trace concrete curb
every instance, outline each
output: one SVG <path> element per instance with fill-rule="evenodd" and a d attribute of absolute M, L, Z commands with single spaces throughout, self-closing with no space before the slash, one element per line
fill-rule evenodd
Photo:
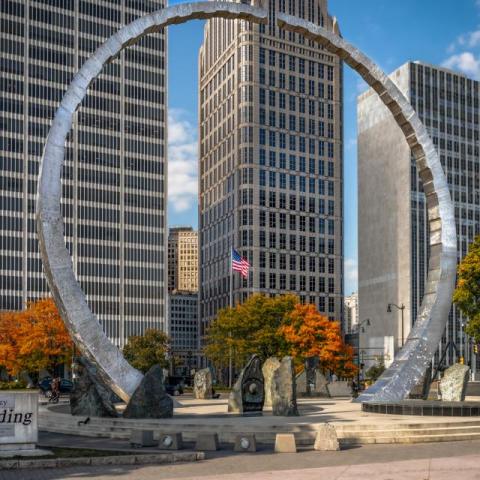
<path fill-rule="evenodd" d="M 170 452 L 168 453 L 142 454 L 130 455 L 122 455 L 98 457 L 84 457 L 48 459 L 30 459 L 26 460 L 18 459 L 14 459 L 0 460 L 0 470 L 51 468 L 62 468 L 78 466 L 121 465 L 140 465 L 157 464 L 155 465 L 183 462 L 192 462 L 204 460 L 205 456 L 204 452 Z"/>

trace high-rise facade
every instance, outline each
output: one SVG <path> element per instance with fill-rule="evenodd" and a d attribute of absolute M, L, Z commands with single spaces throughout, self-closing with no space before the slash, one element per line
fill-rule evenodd
<path fill-rule="evenodd" d="M 168 291 L 198 292 L 198 233 L 191 227 L 172 227 L 169 229 L 168 246 Z"/>
<path fill-rule="evenodd" d="M 416 318 L 425 290 L 429 256 L 428 224 L 425 198 L 415 162 L 403 134 L 374 92 L 370 90 L 358 98 L 359 204 L 359 272 L 360 320 L 370 318 L 371 324 L 362 336 L 360 348 L 380 348 L 381 338 L 393 337 L 396 351 L 401 347 L 402 337 L 406 338 Z M 447 179 L 455 209 L 459 261 L 464 257 L 475 235 L 480 233 L 480 190 L 479 113 L 480 83 L 441 67 L 416 62 L 404 64 L 390 76 L 410 101 L 426 127 L 437 149 Z M 461 328 L 465 320 L 456 307 L 452 305 L 445 333 L 435 360 L 445 353 L 447 365 L 457 361 L 461 355 L 471 363 L 473 347 Z M 388 313 L 386 308 L 390 302 L 396 304 Z"/>
<path fill-rule="evenodd" d="M 181 370 L 180 374 L 189 374 L 191 369 L 197 367 L 199 358 L 198 343 L 198 293 L 178 292 L 169 295 L 169 333 L 171 340 L 171 347 L 174 358 L 177 358 L 176 367 Z"/>
<path fill-rule="evenodd" d="M 219 309 L 228 305 L 230 296 L 230 249 L 234 246 L 252 265 L 248 280 L 235 275 L 232 287 L 234 304 L 240 302 L 253 292 L 269 294 L 295 293 L 305 302 L 313 303 L 331 319 L 341 320 L 343 308 L 342 184 L 343 156 L 342 127 L 342 65 L 341 60 L 298 34 L 281 30 L 276 24 L 276 12 L 287 12 L 337 31 L 336 21 L 328 14 L 326 0 L 271 0 L 263 5 L 270 10 L 268 25 L 254 25 L 246 22 L 215 19 L 207 22 L 199 58 L 199 137 L 200 169 L 199 176 L 200 300 L 201 336 Z"/>
<path fill-rule="evenodd" d="M 346 334 L 356 333 L 359 322 L 359 307 L 358 303 L 359 299 L 358 293 L 352 293 L 351 295 L 344 298 L 344 319 L 342 328 L 344 336 Z"/>
<path fill-rule="evenodd" d="M 166 36 L 164 32 L 150 35 L 120 54 L 119 58 L 107 65 L 91 86 L 87 97 L 78 111 L 67 144 L 63 180 L 63 208 L 66 242 L 72 256 L 75 271 L 91 305 L 107 335 L 121 347 L 130 335 L 138 334 L 148 327 L 164 328 L 166 304 L 165 236 L 166 148 Z M 0 5 L 1 33 L 0 54 L 0 309 L 22 310 L 28 300 L 46 296 L 48 289 L 42 270 L 36 235 L 35 216 L 36 185 L 42 151 L 54 113 L 72 77 L 94 50 L 120 27 L 138 17 L 165 6 L 162 1 L 106 0 L 1 0 Z"/>

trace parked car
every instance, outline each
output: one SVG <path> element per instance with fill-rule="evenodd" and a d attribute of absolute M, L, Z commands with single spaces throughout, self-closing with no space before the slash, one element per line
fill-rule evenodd
<path fill-rule="evenodd" d="M 39 383 L 39 389 L 47 395 L 52 389 L 51 385 L 53 378 L 51 377 L 44 377 Z M 59 387 L 60 393 L 70 393 L 73 388 L 73 382 L 67 379 L 63 378 L 60 381 L 60 385 Z"/>
<path fill-rule="evenodd" d="M 167 377 L 164 383 L 167 394 L 174 396 L 180 395 L 184 393 L 183 386 L 184 388 L 183 382 L 180 377 Z"/>

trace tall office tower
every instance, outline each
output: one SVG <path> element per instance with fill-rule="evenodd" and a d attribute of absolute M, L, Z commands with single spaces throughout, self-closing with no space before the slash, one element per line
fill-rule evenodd
<path fill-rule="evenodd" d="M 356 331 L 359 320 L 359 315 L 358 302 L 359 298 L 358 293 L 352 293 L 351 295 L 344 298 L 344 321 L 342 326 L 343 334 L 348 334 L 353 333 Z"/>
<path fill-rule="evenodd" d="M 429 255 L 428 225 L 425 199 L 415 162 L 402 132 L 396 125 L 391 114 L 380 102 L 373 91 L 369 90 L 358 99 L 359 207 L 359 272 L 360 320 L 370 319 L 371 325 L 361 337 L 361 347 L 381 348 L 385 337 L 393 338 L 396 351 L 401 346 L 417 316 L 425 289 Z M 480 231 L 480 190 L 479 113 L 479 82 L 440 67 L 416 62 L 404 64 L 390 76 L 411 102 L 429 132 L 438 151 L 447 179 L 454 204 L 458 239 L 458 261 L 466 254 L 469 244 Z M 447 327 L 436 358 L 446 353 L 447 364 L 462 356 L 471 360 L 471 346 L 462 331 L 463 317 L 454 305 L 450 312 Z M 450 341 L 458 350 L 457 356 L 454 348 L 447 347 Z"/>
<path fill-rule="evenodd" d="M 342 142 L 342 64 L 340 59 L 300 35 L 279 29 L 276 24 L 276 12 L 287 12 L 337 31 L 336 21 L 328 14 L 325 0 L 271 1 L 264 3 L 269 10 L 268 25 L 254 25 L 246 22 L 215 19 L 207 22 L 199 58 L 199 128 L 200 172 L 199 176 L 200 300 L 201 334 L 220 308 L 229 305 L 230 289 L 230 248 L 235 247 L 252 265 L 249 278 L 244 281 L 236 272 L 233 277 L 233 302 L 238 303 L 254 292 L 272 295 L 294 292 L 305 302 L 313 303 L 330 318 L 341 320 L 343 307 L 342 184 L 343 153 Z"/>
<path fill-rule="evenodd" d="M 168 291 L 198 292 L 198 233 L 191 227 L 172 227 L 169 229 L 168 246 Z"/>
<path fill-rule="evenodd" d="M 68 138 L 63 176 L 63 212 L 65 220 L 65 238 L 73 260 L 74 269 L 92 307 L 108 336 L 120 347 L 131 334 L 139 334 L 147 327 L 163 327 L 165 314 L 166 271 L 163 264 L 166 248 L 165 221 L 166 78 L 166 35 L 161 33 L 149 36 L 125 51 L 113 62 L 105 66 L 103 72 L 93 83 L 75 118 L 73 128 Z M 121 26 L 164 5 L 163 1 L 97 0 L 1 0 L 0 5 L 1 33 L 0 56 L 0 309 L 23 309 L 27 300 L 47 296 L 48 288 L 42 270 L 36 235 L 35 214 L 36 185 L 42 151 L 56 109 L 74 74 L 97 47 Z"/>
<path fill-rule="evenodd" d="M 184 375 L 189 375 L 192 368 L 196 368 L 198 364 L 199 353 L 198 348 L 198 293 L 178 292 L 168 295 L 169 301 L 169 333 L 171 340 L 171 347 L 174 358 L 176 358 L 176 373 Z"/>

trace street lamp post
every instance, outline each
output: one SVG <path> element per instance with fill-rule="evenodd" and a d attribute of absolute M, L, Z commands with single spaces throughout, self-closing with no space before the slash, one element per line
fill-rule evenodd
<path fill-rule="evenodd" d="M 365 332 L 365 328 L 363 326 L 369 327 L 371 324 L 369 317 L 361 322 L 357 325 L 358 332 L 357 351 L 357 367 L 358 365 L 357 380 L 358 388 L 360 388 L 360 370 L 361 366 L 360 355 L 360 335 Z"/>
<path fill-rule="evenodd" d="M 405 306 L 402 302 L 401 306 L 397 306 L 399 305 L 393 303 L 389 303 L 387 306 L 387 313 L 391 313 L 392 311 L 392 306 L 396 308 L 401 311 L 401 338 L 402 340 L 401 345 L 403 348 L 404 344 L 404 314 Z"/>

